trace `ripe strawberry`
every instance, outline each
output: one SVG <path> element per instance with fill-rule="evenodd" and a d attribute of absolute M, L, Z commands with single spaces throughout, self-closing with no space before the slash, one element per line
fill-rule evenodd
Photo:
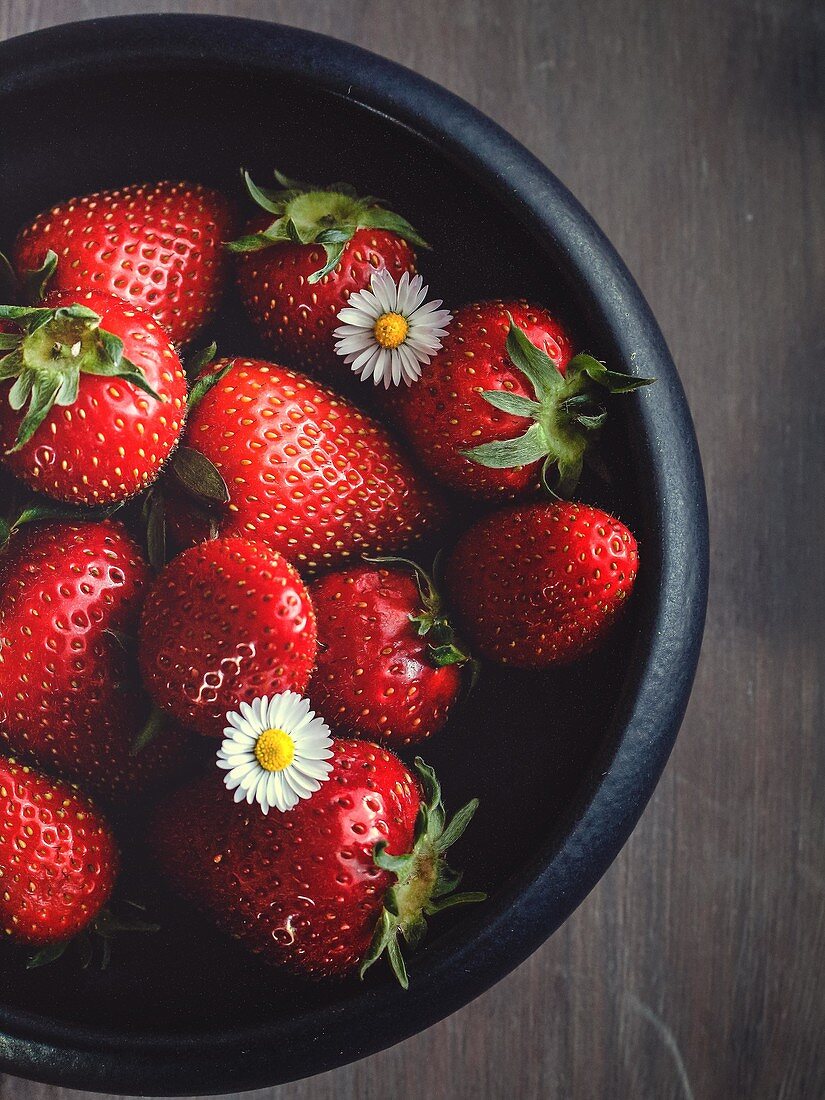
<path fill-rule="evenodd" d="M 337 729 L 353 736 L 379 737 L 393 743 L 407 744 L 424 740 L 443 727 L 461 689 L 460 665 L 469 660 L 456 644 L 437 591 L 430 577 L 411 562 L 408 569 L 362 566 L 324 576 L 309 587 L 318 622 L 319 650 L 311 690 L 314 707 Z"/>
<path fill-rule="evenodd" d="M 417 945 L 426 930 L 426 916 L 459 902 L 482 900 L 483 894 L 451 894 L 460 879 L 446 864 L 443 852 L 463 833 L 477 806 L 475 800 L 460 810 L 446 827 L 439 786 L 431 769 L 416 761 L 428 796 L 425 804 L 416 782 L 398 758 L 368 741 L 333 741 L 333 770 L 317 792 L 288 812 L 263 815 L 259 806 L 234 802 L 217 774 L 205 776 L 177 793 L 161 807 L 152 829 L 153 845 L 161 865 L 174 887 L 221 927 L 267 961 L 310 978 L 343 977 L 360 967 L 362 973 L 386 950 L 397 977 L 406 988 L 406 972 L 397 937 L 399 929 L 407 941 Z"/>
<path fill-rule="evenodd" d="M 443 341 L 419 385 L 399 388 L 394 396 L 395 417 L 422 464 L 437 478 L 452 488 L 488 498 L 518 496 L 549 479 L 553 467 L 557 467 L 555 491 L 564 497 L 573 491 L 579 478 L 588 441 L 606 419 L 599 392 L 628 392 L 651 381 L 609 371 L 589 354 L 572 357 L 572 344 L 565 330 L 547 310 L 524 302 L 493 301 L 459 308 Z"/>
<path fill-rule="evenodd" d="M 140 607 L 149 582 L 149 568 L 121 524 L 108 520 L 100 522 L 54 522 L 35 525 L 15 533 L 0 560 L 0 737 L 16 752 L 34 759 L 37 764 L 56 771 L 115 801 L 135 794 L 177 770 L 184 756 L 185 738 L 180 730 L 168 730 L 136 758 L 131 751 L 149 707 L 136 678 L 128 639 L 136 635 Z"/>
<path fill-rule="evenodd" d="M 260 360 L 232 359 L 213 364 L 203 382 L 215 381 L 190 412 L 186 443 L 210 459 L 229 488 L 230 502 L 219 519 L 220 534 L 260 538 L 302 568 L 335 566 L 354 554 L 401 550 L 441 520 L 441 505 L 417 476 L 386 429 L 343 398 L 305 376 Z M 168 524 L 175 525 L 175 513 L 169 513 Z"/>
<path fill-rule="evenodd" d="M 258 697 L 291 690 L 301 693 L 308 682 L 316 654 L 316 622 L 311 603 L 298 573 L 282 556 L 263 544 L 240 538 L 221 538 L 193 547 L 178 556 L 162 571 L 145 603 L 140 628 L 140 665 L 144 680 L 157 705 L 206 736 L 222 736 L 226 712 Z"/>
<path fill-rule="evenodd" d="M 50 294 L 42 307 L 0 306 L 0 317 L 16 322 L 17 334 L 0 336 L 0 348 L 6 352 L 0 360 L 0 443 L 8 468 L 31 487 L 59 500 L 87 504 L 117 503 L 138 492 L 154 480 L 179 439 L 185 414 L 186 382 L 179 358 L 160 327 L 148 316 L 106 293 L 88 292 L 78 301 L 74 295 Z"/>
<path fill-rule="evenodd" d="M 338 183 L 326 188 L 291 181 L 276 172 L 282 190 L 271 191 L 257 187 L 246 172 L 245 179 L 252 198 L 267 212 L 252 218 L 243 237 L 228 246 L 238 254 L 238 284 L 246 310 L 271 353 L 291 366 L 343 380 L 351 375 L 335 351 L 333 330 L 338 326 L 337 316 L 353 292 L 368 289 L 373 272 L 386 269 L 397 282 L 404 272 L 415 273 L 415 255 L 412 246 L 428 247 L 405 219 L 383 207 L 373 196 L 358 197 L 350 185 Z"/>
<path fill-rule="evenodd" d="M 567 664 L 590 651 L 603 639 L 631 592 L 637 574 L 638 556 L 636 539 L 621 522 L 595 507 L 572 503 L 539 503 L 511 507 L 483 518 L 461 536 L 447 567 L 447 584 L 455 612 L 471 644 L 481 655 L 505 664 L 535 669 Z"/>
<path fill-rule="evenodd" d="M 62 943 L 88 927 L 108 900 L 114 884 L 119 860 L 115 839 L 95 807 L 73 786 L 46 776 L 7 758 L 0 757 L 0 807 L 3 811 L 0 832 L 0 927 L 6 935 L 20 942 L 38 946 Z"/>
<path fill-rule="evenodd" d="M 18 236 L 12 260 L 24 284 L 27 271 L 50 277 L 49 287 L 76 296 L 88 291 L 108 292 L 147 312 L 161 325 L 176 345 L 189 341 L 210 318 L 218 302 L 225 276 L 225 256 L 222 244 L 233 232 L 230 204 L 219 192 L 191 183 L 166 181 L 155 184 L 133 185 L 67 200 L 38 215 Z"/>

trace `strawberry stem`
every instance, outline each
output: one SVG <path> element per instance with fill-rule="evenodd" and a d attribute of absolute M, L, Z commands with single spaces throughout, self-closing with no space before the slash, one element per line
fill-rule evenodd
<path fill-rule="evenodd" d="M 244 236 L 225 245 L 229 250 L 239 253 L 258 251 L 282 243 L 323 246 L 326 258 L 324 265 L 309 276 L 308 283 L 316 283 L 336 267 L 346 246 L 359 228 L 383 229 L 394 233 L 413 245 L 424 248 L 429 247 L 407 220 L 390 210 L 374 196 L 358 196 L 356 190 L 348 183 L 337 183 L 323 187 L 291 180 L 276 171 L 274 176 L 281 185 L 281 190 L 271 190 L 257 186 L 246 169 L 241 170 L 248 192 L 257 205 L 275 216 L 273 222 L 262 232 Z"/>
<path fill-rule="evenodd" d="M 631 392 L 654 381 L 612 371 L 592 356 L 583 353 L 573 357 L 563 375 L 547 353 L 533 344 L 510 316 L 506 350 L 513 366 L 528 379 L 534 392 L 535 400 L 501 390 L 482 391 L 481 396 L 493 407 L 531 422 L 522 435 L 511 439 L 496 440 L 461 452 L 464 456 L 485 467 L 499 469 L 528 466 L 541 461 L 541 483 L 551 496 L 567 498 L 573 494 L 580 478 L 587 449 L 606 421 L 607 411 L 600 402 L 601 390 L 613 394 Z"/>
<path fill-rule="evenodd" d="M 478 799 L 473 799 L 447 822 L 439 783 L 433 769 L 419 757 L 414 761 L 425 792 L 416 823 L 414 844 L 411 852 L 398 856 L 387 853 L 385 842 L 379 842 L 373 851 L 376 866 L 396 876 L 396 882 L 388 889 L 368 953 L 361 964 L 361 979 L 369 969 L 385 952 L 396 978 L 404 989 L 408 988 L 408 976 L 399 942 L 399 933 L 411 948 L 417 947 L 428 930 L 426 918 L 452 906 L 483 901 L 487 895 L 480 892 L 454 893 L 462 877 L 446 863 L 445 853 L 464 833 L 478 807 Z"/>

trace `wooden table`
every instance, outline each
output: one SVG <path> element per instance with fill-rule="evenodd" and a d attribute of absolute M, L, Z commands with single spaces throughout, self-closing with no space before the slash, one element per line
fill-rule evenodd
<path fill-rule="evenodd" d="M 825 957 L 825 795 L 823 570 L 825 434 L 825 9 L 813 0 L 663 0 L 417 0 L 239 0 L 166 4 L 166 10 L 211 11 L 275 19 L 347 38 L 411 66 L 459 93 L 503 124 L 552 168 L 590 209 L 621 252 L 647 295 L 674 352 L 695 416 L 708 480 L 712 521 L 712 593 L 704 651 L 690 709 L 669 767 L 631 842 L 590 898 L 556 935 L 513 975 L 449 1020 L 383 1054 L 336 1072 L 272 1091 L 277 1100 L 337 1098 L 632 1098 L 638 1100 L 822 1097 L 825 1093 L 823 961 Z M 157 2 L 0 0 L 0 36 L 88 16 L 157 10 Z M 7 1078 L 0 1083 L 3 1098 L 56 1097 L 55 1090 Z"/>

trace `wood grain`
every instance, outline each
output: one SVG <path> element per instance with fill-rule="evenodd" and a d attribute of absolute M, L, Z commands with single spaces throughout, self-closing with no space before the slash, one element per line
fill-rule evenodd
<path fill-rule="evenodd" d="M 813 1098 L 825 1095 L 823 956 L 825 952 L 825 749 L 823 739 L 823 507 L 825 392 L 825 10 L 813 0 L 659 3 L 642 0 L 430 0 L 406 4 L 367 0 L 243 0 L 237 3 L 175 3 L 166 10 L 223 12 L 278 20 L 347 38 L 416 68 L 469 99 L 519 137 L 568 183 L 612 238 L 645 290 L 674 352 L 694 411 L 708 479 L 713 528 L 712 595 L 704 653 L 691 706 L 670 766 L 630 844 L 597 889 L 561 931 L 518 971 L 454 1017 L 397 1047 L 349 1068 L 272 1091 L 275 1100 L 400 1097 L 463 1098 Z M 156 2 L 6 0 L 0 3 L 0 36 L 91 15 L 157 10 Z M 58 1091 L 6 1078 L 0 1089 L 7 1100 L 57 1100 Z"/>

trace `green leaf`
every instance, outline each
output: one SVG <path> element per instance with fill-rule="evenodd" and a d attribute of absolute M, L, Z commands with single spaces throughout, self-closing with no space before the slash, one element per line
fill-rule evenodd
<path fill-rule="evenodd" d="M 22 334 L 8 333 L 0 332 L 0 350 L 6 351 L 15 349 L 19 347 L 22 341 Z"/>
<path fill-rule="evenodd" d="M 513 322 L 512 315 L 510 319 L 510 326 L 506 342 L 506 350 L 514 366 L 530 380 L 537 399 L 541 402 L 557 393 L 564 386 L 564 377 L 552 359 L 543 351 L 531 343 L 524 332 Z"/>
<path fill-rule="evenodd" d="M 408 853 L 398 856 L 392 855 L 386 851 L 386 841 L 378 841 L 374 847 L 373 858 L 376 865 L 382 869 L 400 876 L 406 874 L 410 869 L 414 861 L 413 853 Z"/>
<path fill-rule="evenodd" d="M 369 206 L 358 217 L 358 227 L 382 229 L 395 233 L 411 244 L 424 249 L 429 249 L 430 245 L 423 239 L 409 222 L 399 214 L 380 206 Z"/>
<path fill-rule="evenodd" d="M 222 368 L 209 374 L 202 376 L 196 380 L 191 389 L 188 398 L 188 404 L 190 411 L 197 406 L 206 394 L 212 388 L 226 376 L 231 369 L 233 364 L 231 362 Z"/>
<path fill-rule="evenodd" d="M 397 928 L 397 923 L 394 917 L 386 909 L 382 909 L 381 915 L 377 923 L 370 946 L 361 966 L 359 974 L 362 981 L 367 970 L 379 959 L 390 942 L 395 939 Z"/>
<path fill-rule="evenodd" d="M 299 181 L 291 178 L 281 173 L 278 169 L 274 169 L 273 173 L 277 181 L 284 189 L 292 191 L 301 192 L 313 189 L 311 184 Z"/>
<path fill-rule="evenodd" d="M 59 375 L 37 375 L 31 388 L 31 397 L 28 409 L 24 418 L 19 427 L 15 443 L 8 453 L 18 452 L 32 437 L 53 407 L 59 390 L 63 382 Z"/>
<path fill-rule="evenodd" d="M 481 396 L 491 405 L 500 410 L 513 415 L 536 419 L 541 412 L 542 407 L 539 403 L 528 398 L 502 390 L 482 391 Z"/>
<path fill-rule="evenodd" d="M 599 413 L 594 415 L 579 414 L 575 418 L 576 422 L 588 430 L 597 430 L 602 427 L 607 418 L 607 412 L 604 410 Z"/>
<path fill-rule="evenodd" d="M 548 445 L 544 429 L 539 423 L 534 423 L 523 435 L 514 439 L 493 441 L 462 452 L 464 456 L 485 467 L 498 469 L 525 466 L 542 459 L 548 453 Z"/>
<path fill-rule="evenodd" d="M 6 520 L 0 517 L 0 551 L 3 550 L 8 542 L 12 532 L 12 528 Z"/>
<path fill-rule="evenodd" d="M 128 382 L 154 399 L 160 402 L 162 400 L 160 396 L 153 388 L 147 380 L 142 370 L 124 356 L 121 362 L 121 368 L 117 371 L 116 376 Z"/>
<path fill-rule="evenodd" d="M 425 907 L 424 912 L 428 915 L 434 915 L 454 906 L 469 904 L 473 904 L 485 901 L 488 895 L 483 892 L 467 892 L 459 894 L 452 894 L 440 899 L 430 901 Z"/>
<path fill-rule="evenodd" d="M 248 171 L 242 169 L 242 174 L 248 191 L 254 202 L 264 210 L 274 214 L 283 214 L 286 205 L 281 194 L 261 188 L 256 185 Z M 300 189 L 289 185 L 285 185 L 285 189 Z"/>
<path fill-rule="evenodd" d="M 583 450 L 579 455 L 568 458 L 560 457 L 557 462 L 558 468 L 558 478 L 555 488 L 555 494 L 565 500 L 571 497 L 577 486 L 581 476 L 583 465 Z"/>
<path fill-rule="evenodd" d="M 24 407 L 29 399 L 37 376 L 36 371 L 25 366 L 8 392 L 8 401 L 10 406 L 13 410 L 18 411 Z"/>
<path fill-rule="evenodd" d="M 134 757 L 138 755 L 161 733 L 168 727 L 169 720 L 167 715 L 157 707 L 153 705 L 145 722 L 131 746 L 130 755 Z"/>
<path fill-rule="evenodd" d="M 19 348 L 11 351 L 0 360 L 0 381 L 4 381 L 12 378 L 16 378 L 24 368 L 24 361 L 22 352 Z"/>
<path fill-rule="evenodd" d="M 441 806 L 442 797 L 440 784 L 433 768 L 424 761 L 421 757 L 417 756 L 414 761 L 414 766 L 420 777 L 424 793 L 426 808 L 431 810 Z"/>
<path fill-rule="evenodd" d="M 69 368 L 64 372 L 56 398 L 55 403 L 60 406 L 71 406 L 77 399 L 79 389 L 80 373 L 79 367 L 74 369 Z"/>
<path fill-rule="evenodd" d="M 30 956 L 27 961 L 26 966 L 27 970 L 38 968 L 42 966 L 50 964 L 62 957 L 66 950 L 69 941 L 60 943 L 50 944 L 42 948 Z"/>
<path fill-rule="evenodd" d="M 58 256 L 53 250 L 49 249 L 40 267 L 35 269 L 21 271 L 20 282 L 21 297 L 27 302 L 34 303 L 41 301 L 45 294 L 49 282 L 53 276 L 58 264 Z"/>
<path fill-rule="evenodd" d="M 389 940 L 387 944 L 387 950 L 390 963 L 393 971 L 399 983 L 404 990 L 407 990 L 409 986 L 409 980 L 403 956 L 396 936 L 394 934 Z"/>
<path fill-rule="evenodd" d="M 340 260 L 347 242 L 342 243 L 332 243 L 323 245 L 326 256 L 326 262 L 322 268 L 314 272 L 308 276 L 307 281 L 310 285 L 318 282 L 326 275 L 335 269 Z"/>
<path fill-rule="evenodd" d="M 105 330 L 99 330 L 99 337 L 106 355 L 110 360 L 114 369 L 113 374 L 119 369 L 123 354 L 123 341 L 115 335 Z"/>
<path fill-rule="evenodd" d="M 244 253 L 263 250 L 268 248 L 273 244 L 273 240 L 260 233 L 261 234 L 245 235 L 240 237 L 232 241 L 224 243 L 224 247 L 228 250 L 234 253 Z"/>
<path fill-rule="evenodd" d="M 205 455 L 191 447 L 182 446 L 177 449 L 171 461 L 171 469 L 177 480 L 187 493 L 207 503 L 226 504 L 230 498 L 227 486 L 218 469 Z"/>
<path fill-rule="evenodd" d="M 217 354 L 217 344 L 213 341 L 210 345 L 194 353 L 187 358 L 185 369 L 188 378 L 196 380 L 201 373 L 215 358 Z"/>
<path fill-rule="evenodd" d="M 456 812 L 438 839 L 437 844 L 440 851 L 445 851 L 455 843 L 463 834 L 470 823 L 479 805 L 478 799 L 473 799 Z"/>
<path fill-rule="evenodd" d="M 454 642 L 441 645 L 432 645 L 428 646 L 428 657 L 436 666 L 441 667 L 464 664 L 469 660 L 468 655 L 461 650 Z"/>
<path fill-rule="evenodd" d="M 612 393 L 628 393 L 655 382 L 654 378 L 643 378 L 609 370 L 603 363 L 586 353 L 581 353 L 573 358 L 568 365 L 567 372 L 568 376 L 575 378 L 578 374 L 585 373 L 594 381 L 608 390 Z"/>

